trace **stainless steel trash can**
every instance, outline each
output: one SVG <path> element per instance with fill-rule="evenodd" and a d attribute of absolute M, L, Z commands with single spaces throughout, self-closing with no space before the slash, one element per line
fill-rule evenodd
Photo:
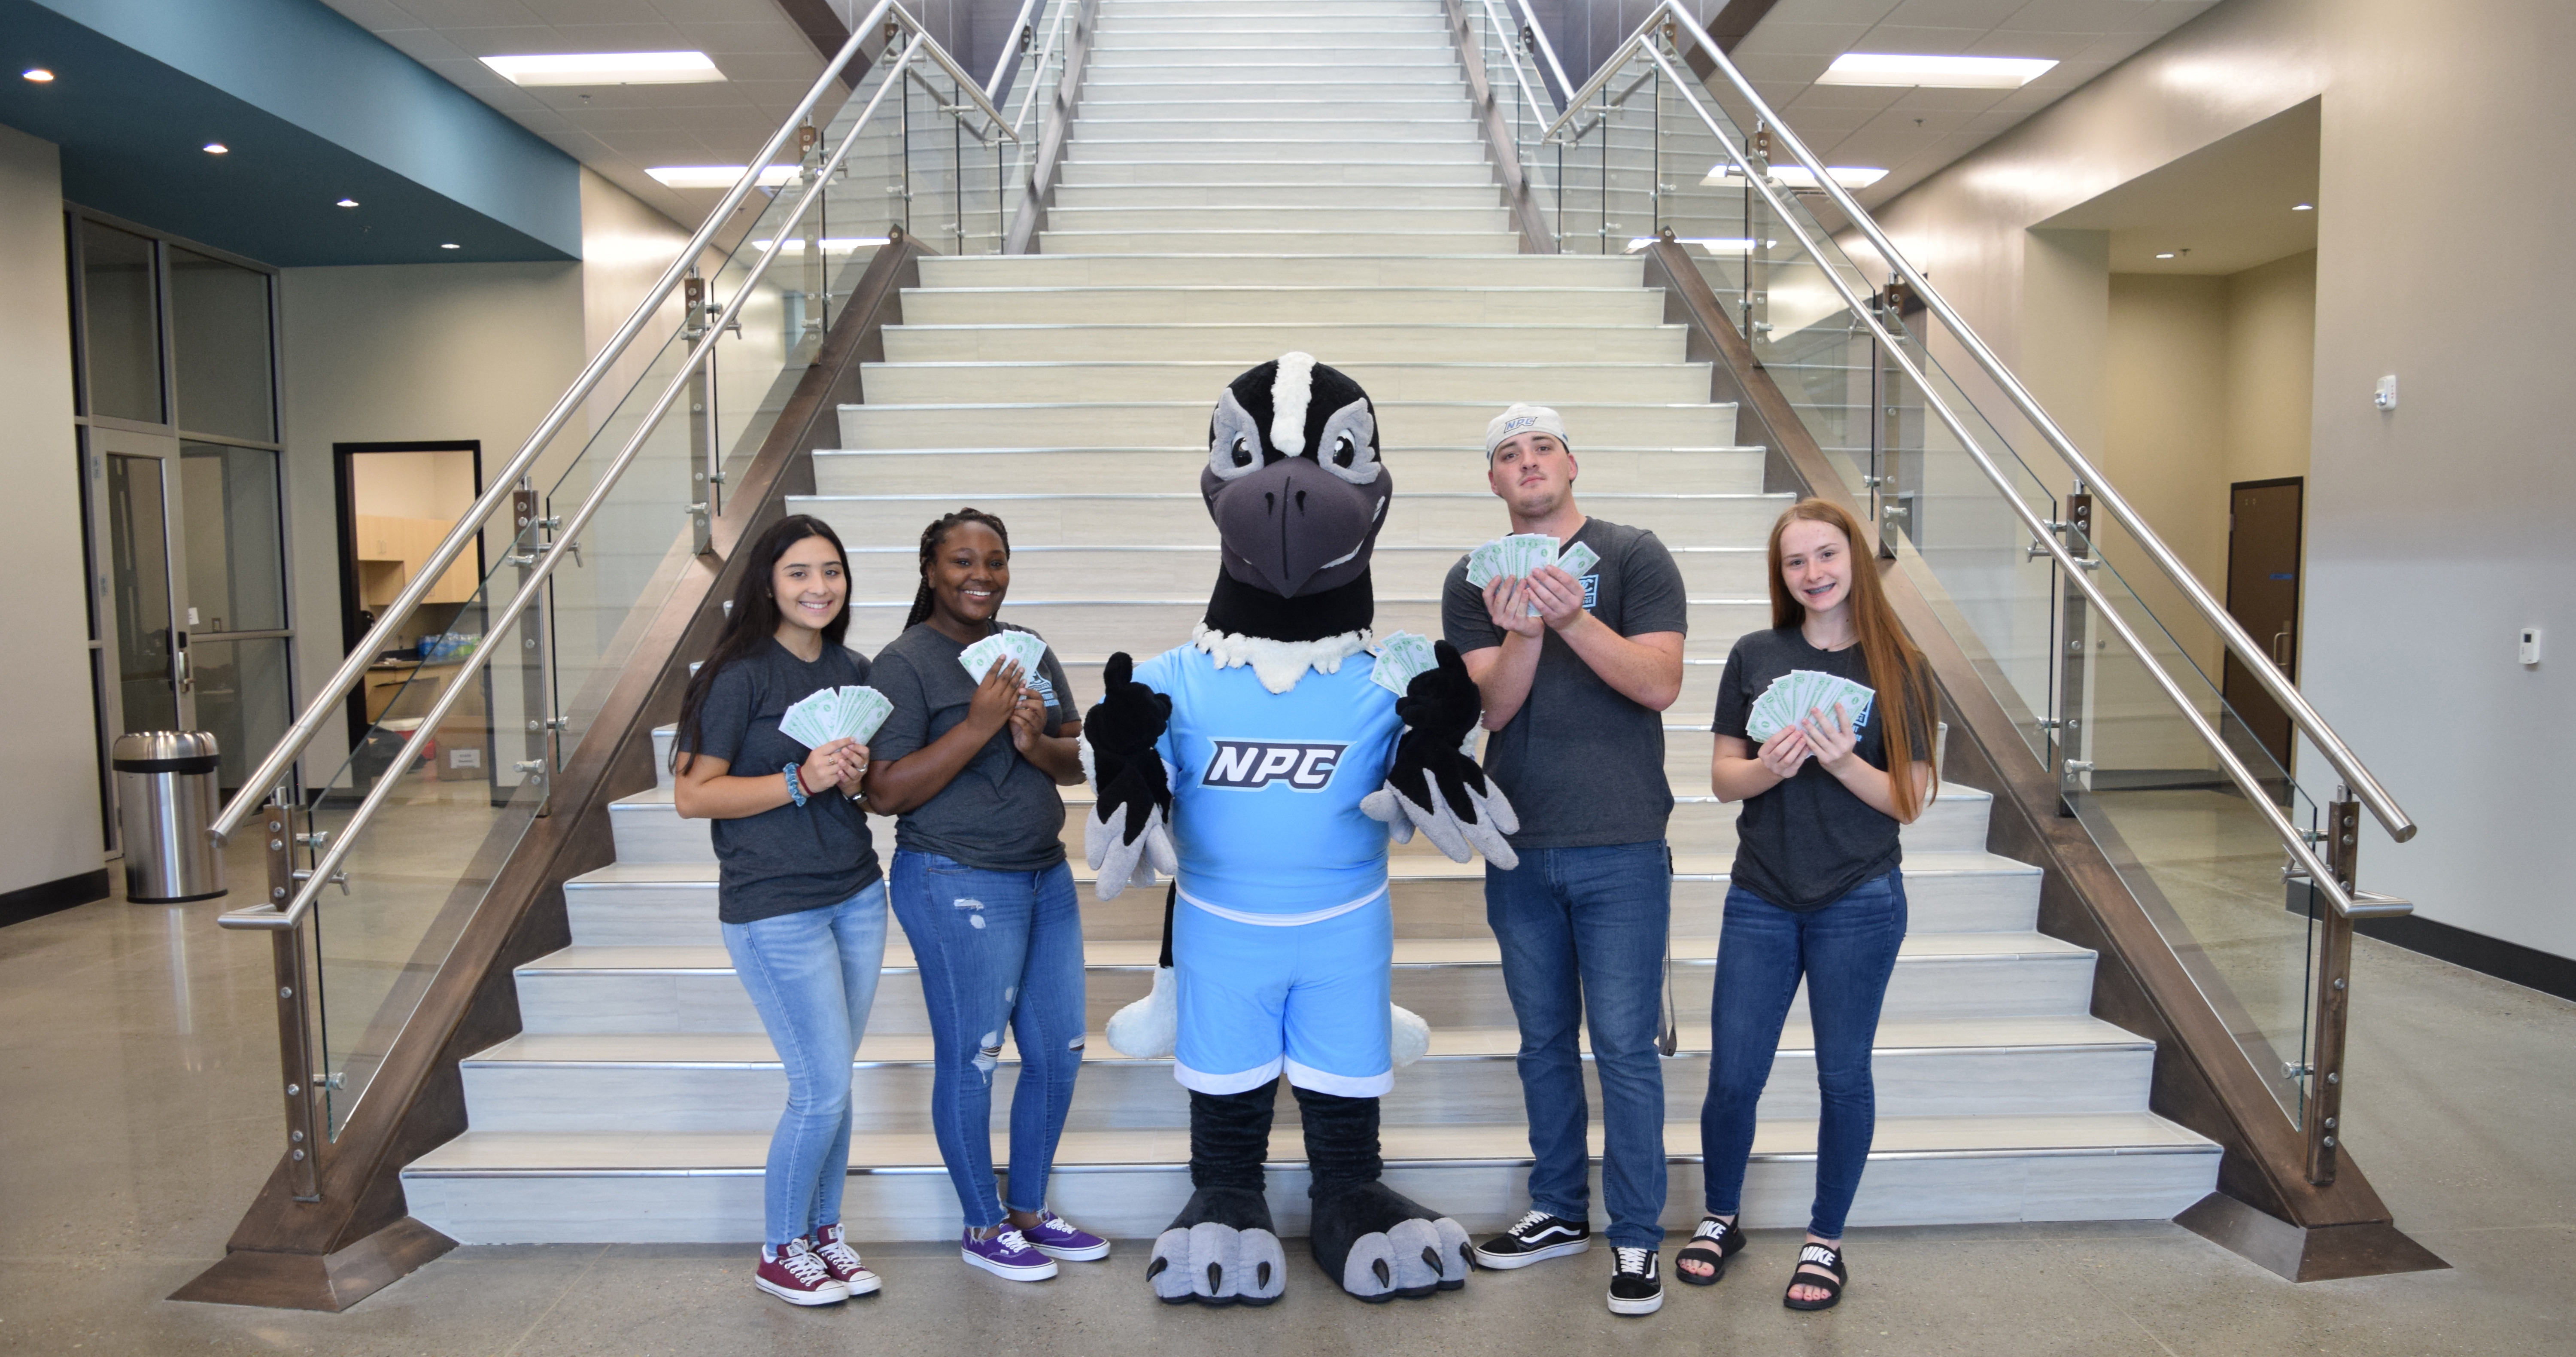
<path fill-rule="evenodd" d="M 129 902 L 176 903 L 216 898 L 226 894 L 222 856 L 207 830 L 217 812 L 219 752 L 215 735 L 205 732 L 152 731 L 121 735 L 111 746 L 111 767 L 116 783 Z"/>

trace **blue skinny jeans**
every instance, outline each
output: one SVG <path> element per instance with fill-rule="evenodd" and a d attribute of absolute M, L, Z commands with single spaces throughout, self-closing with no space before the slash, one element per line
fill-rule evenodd
<path fill-rule="evenodd" d="M 1811 911 L 1789 911 L 1736 887 L 1726 897 L 1713 992 L 1713 1058 L 1702 1120 L 1706 1206 L 1713 1215 L 1737 1214 L 1755 1133 L 1756 1107 L 1771 1071 L 1789 1008 L 1803 976 L 1807 985 L 1821 1104 L 1817 1149 L 1817 1180 L 1809 1230 L 1822 1239 L 1840 1239 L 1870 1151 L 1875 1121 L 1872 1051 L 1881 1008 L 1908 920 L 1902 871 L 1890 871 Z"/>
<path fill-rule="evenodd" d="M 933 1038 L 934 1070 L 931 1110 L 935 1135 L 970 1229 L 1001 1225 L 1007 1216 L 995 1177 L 990 1137 L 992 1078 L 1008 1028 L 1021 1064 L 1010 1111 L 1009 1210 L 1040 1211 L 1082 1059 L 1086 1010 L 1081 925 L 1073 878 L 1064 862 L 1035 873 L 976 869 L 937 854 L 899 849 L 892 866 L 892 907 L 916 956 Z"/>
<path fill-rule="evenodd" d="M 1656 1248 L 1663 1234 L 1659 1221 L 1666 1198 L 1665 1102 L 1658 1046 L 1670 910 L 1670 862 L 1664 841 L 1620 845 L 1523 850 L 1513 871 L 1487 865 L 1485 891 L 1489 922 L 1501 946 L 1502 973 L 1521 1036 L 1516 1065 L 1523 1087 L 1534 1161 L 1528 1184 L 1533 1208 L 1564 1219 L 1588 1220 L 1590 1159 L 1585 1085 L 1578 1034 L 1588 1021 L 1604 1121 L 1603 1187 L 1610 1220 L 1607 1236 L 1615 1246 Z"/>
<path fill-rule="evenodd" d="M 764 1183 L 765 1241 L 774 1248 L 839 1222 L 852 1132 L 851 1101 L 854 1057 L 878 986 L 886 937 L 887 892 L 881 879 L 838 905 L 721 926 L 726 948 L 786 1072 L 789 1097 L 769 1147 Z"/>

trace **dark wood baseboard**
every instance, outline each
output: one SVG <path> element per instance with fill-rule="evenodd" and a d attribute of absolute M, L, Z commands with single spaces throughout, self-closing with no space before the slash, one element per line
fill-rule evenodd
<path fill-rule="evenodd" d="M 2576 1000 L 2576 960 L 2414 915 L 2404 917 L 2355 920 L 2355 932 L 2476 971 L 2565 999 Z"/>
<path fill-rule="evenodd" d="M 2214 1192 L 2176 1217 L 2174 1222 L 2291 1281 L 2302 1282 L 2446 1269 L 2452 1266 L 2385 1221 L 2303 1228 L 2269 1215 L 2222 1192 Z"/>
<path fill-rule="evenodd" d="M 112 894 L 110 869 L 102 867 L 93 871 L 75 874 L 0 894 L 0 926 L 19 923 L 106 898 Z"/>
<path fill-rule="evenodd" d="M 456 1242 L 415 1219 L 406 1217 L 329 1255 L 240 1249 L 233 1252 L 169 1296 L 170 1300 L 340 1312 L 456 1246 Z"/>

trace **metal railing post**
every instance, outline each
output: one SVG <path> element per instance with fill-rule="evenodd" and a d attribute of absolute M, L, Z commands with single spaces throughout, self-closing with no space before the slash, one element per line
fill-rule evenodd
<path fill-rule="evenodd" d="M 2060 645 L 2054 738 L 2051 742 L 2058 779 L 2060 812 L 2072 814 L 2071 798 L 2089 790 L 2093 761 L 2079 757 L 2084 737 L 2083 715 L 2090 654 L 2089 601 L 2070 579 L 2062 589 L 2059 628 Z M 2093 560 L 2093 499 L 2079 481 L 2065 499 L 2063 525 L 2071 547 L 2081 545 L 2082 553 L 2074 557 L 2080 567 Z"/>
<path fill-rule="evenodd" d="M 321 1201 L 318 1168 L 319 1138 L 317 1130 L 315 1081 L 320 1077 L 312 1060 L 310 995 L 305 950 L 307 931 L 301 923 L 272 935 L 273 968 L 277 991 L 281 1085 L 284 1095 L 288 1179 L 294 1199 L 303 1202 Z M 262 809 L 259 823 L 264 834 L 269 903 L 281 909 L 295 890 L 293 811 L 288 787 L 281 785 Z"/>
<path fill-rule="evenodd" d="M 549 700 L 549 662 L 544 640 L 546 609 L 532 606 L 521 618 L 522 701 L 525 714 L 525 757 L 512 765 L 522 776 L 521 786 L 533 784 L 539 789 L 538 817 L 550 810 L 551 782 L 547 775 L 556 767 L 554 743 L 564 724 Z M 514 515 L 518 530 L 510 560 L 516 565 L 518 588 L 525 589 L 546 546 L 551 521 L 542 514 L 541 499 L 531 480 L 523 479 L 513 493 Z M 703 286 L 692 278 L 691 289 Z"/>
<path fill-rule="evenodd" d="M 2308 1143 L 2308 1180 L 2319 1187 L 2334 1183 L 2339 1165 L 2341 1078 L 2346 1046 L 2353 925 L 2351 918 L 2332 908 L 2318 910 L 2310 908 L 2322 931 L 2313 994 L 2311 1055 L 2302 1124 Z M 2356 893 L 2360 805 L 2347 787 L 2338 786 L 2336 798 L 2325 806 L 2326 841 L 2324 859 L 2339 885 L 2348 896 Z"/>
<path fill-rule="evenodd" d="M 689 407 L 687 421 L 693 482 L 689 502 L 693 554 L 706 555 L 712 551 L 712 519 L 718 511 L 715 501 L 717 445 L 712 422 L 714 393 L 710 361 L 695 364 L 689 377 L 686 397 Z M 716 340 L 707 323 L 708 284 L 693 268 L 684 285 L 684 314 L 682 336 L 692 353 Z"/>

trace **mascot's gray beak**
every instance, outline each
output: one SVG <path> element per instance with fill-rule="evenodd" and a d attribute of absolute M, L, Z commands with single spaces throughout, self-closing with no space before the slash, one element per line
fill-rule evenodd
<path fill-rule="evenodd" d="M 1220 481 L 1212 474 L 1203 474 L 1203 490 L 1220 535 L 1224 569 L 1235 578 L 1286 598 L 1316 593 L 1345 585 L 1364 573 L 1392 491 L 1391 476 L 1382 471 L 1370 485 L 1353 484 L 1309 458 L 1289 456 L 1233 481 Z"/>

